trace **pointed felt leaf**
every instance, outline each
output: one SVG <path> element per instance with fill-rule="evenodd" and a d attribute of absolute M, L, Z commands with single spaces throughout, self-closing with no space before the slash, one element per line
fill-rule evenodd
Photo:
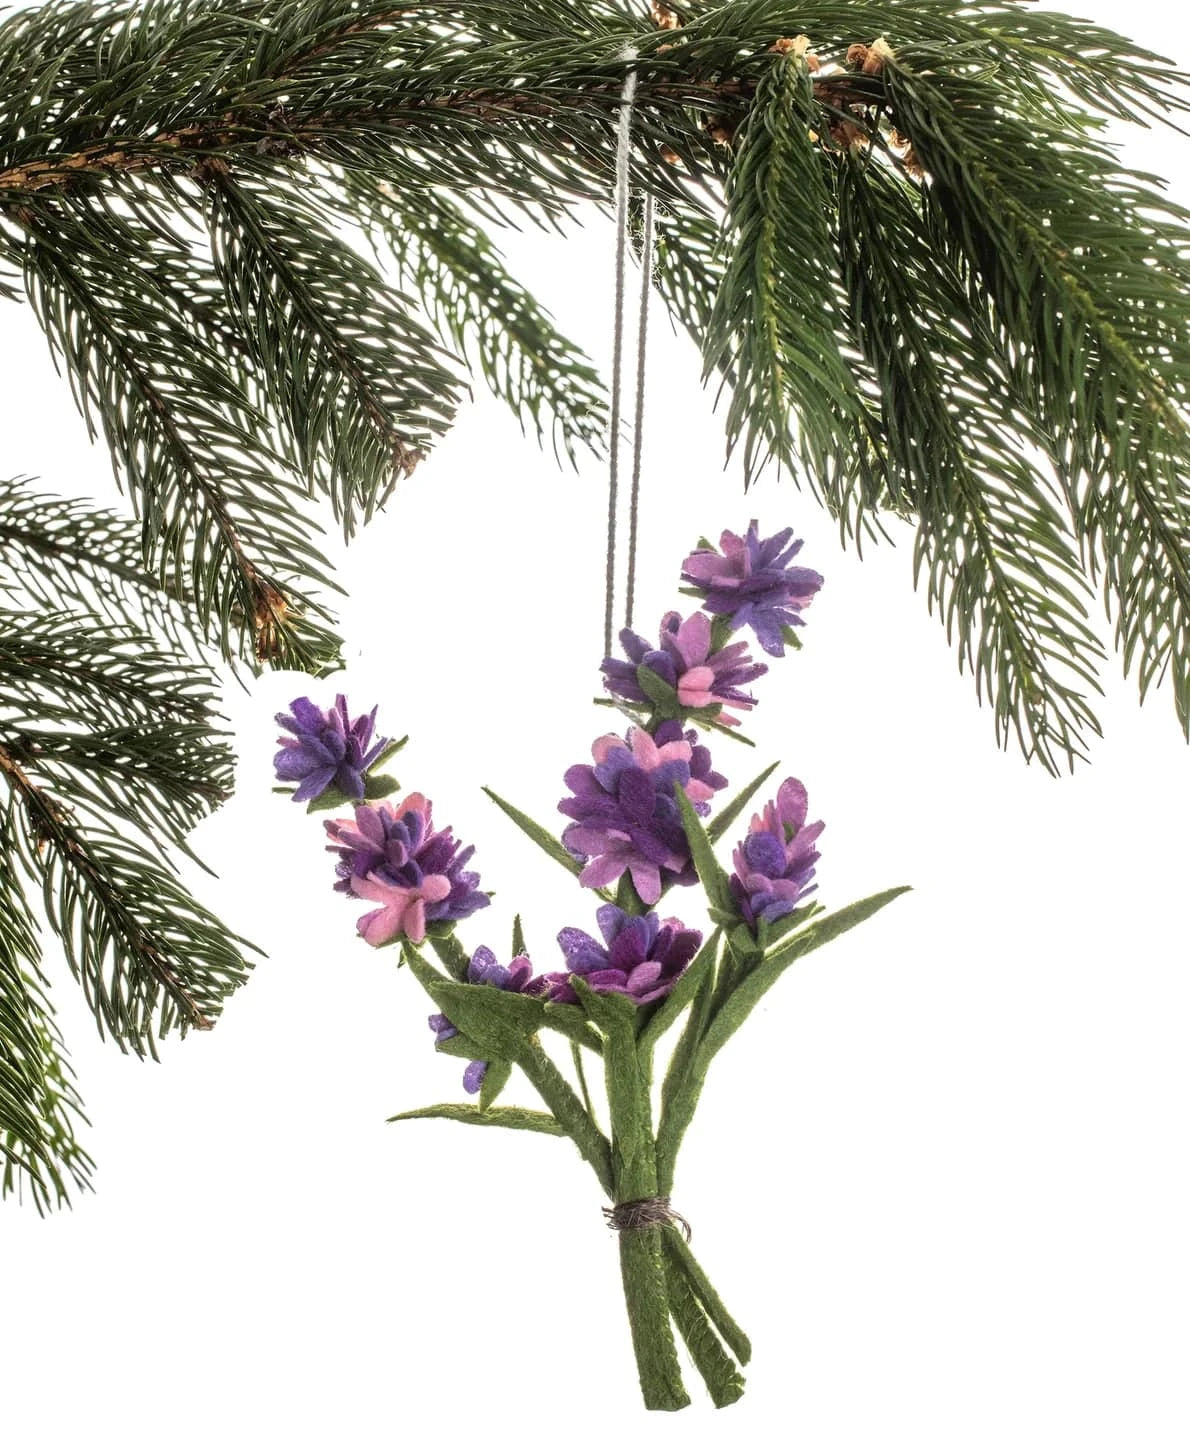
<path fill-rule="evenodd" d="M 385 799 L 396 794 L 400 788 L 399 780 L 395 777 L 387 774 L 375 775 L 369 774 L 365 781 L 365 800 L 370 801 Z"/>
<path fill-rule="evenodd" d="M 441 1009 L 460 1030 L 479 1044 L 482 1050 L 480 1055 L 489 1059 L 503 1058 L 515 1061 L 542 1022 L 545 1006 L 539 999 L 485 985 L 443 981 L 434 984 L 431 993 Z"/>
<path fill-rule="evenodd" d="M 511 946 L 511 954 L 513 958 L 528 954 L 520 915 L 518 913 L 514 918 Z"/>
<path fill-rule="evenodd" d="M 693 999 L 706 974 L 713 971 L 722 936 L 721 930 L 717 929 L 703 944 L 693 961 L 681 975 L 668 995 L 659 1002 L 645 1021 L 639 1035 L 639 1049 L 644 1061 L 665 1031 L 676 1022 L 681 1013 Z"/>
<path fill-rule="evenodd" d="M 713 843 L 717 843 L 745 809 L 747 803 L 778 767 L 781 762 L 774 762 L 751 781 L 722 809 L 715 814 L 706 829 L 709 840 Z"/>
<path fill-rule="evenodd" d="M 536 1132 L 556 1136 L 565 1136 L 563 1129 L 550 1114 L 515 1106 L 499 1106 L 486 1109 L 467 1104 L 442 1103 L 393 1115 L 387 1122 L 437 1118 L 472 1125 L 502 1127 Z"/>
<path fill-rule="evenodd" d="M 483 787 L 484 793 L 548 856 L 563 866 L 567 871 L 576 876 L 580 874 L 582 866 L 566 849 L 558 839 L 520 810 L 506 801 L 489 788 Z"/>
<path fill-rule="evenodd" d="M 666 718 L 679 718 L 684 712 L 676 690 L 656 672 L 643 664 L 637 666 L 636 676 L 638 682 L 660 715 Z"/>
<path fill-rule="evenodd" d="M 763 996 L 792 962 L 864 921 L 911 888 L 903 886 L 879 893 L 810 923 L 805 930 L 756 966 L 735 988 L 709 1025 L 699 1051 L 707 1063 L 742 1024 Z"/>
<path fill-rule="evenodd" d="M 588 1022 L 582 1009 L 571 1004 L 547 1002 L 544 1009 L 543 1024 L 561 1033 L 575 1043 L 587 1047 L 595 1053 L 601 1055 L 603 1050 L 603 1040 Z"/>
<path fill-rule="evenodd" d="M 727 875 L 718 864 L 707 832 L 685 792 L 678 787 L 675 791 L 675 798 L 682 816 L 683 825 L 691 853 L 692 859 L 710 906 L 722 912 L 735 914 Z"/>
<path fill-rule="evenodd" d="M 479 1095 L 479 1107 L 481 1111 L 488 1111 L 506 1085 L 511 1074 L 512 1064 L 504 1059 L 489 1059 Z"/>

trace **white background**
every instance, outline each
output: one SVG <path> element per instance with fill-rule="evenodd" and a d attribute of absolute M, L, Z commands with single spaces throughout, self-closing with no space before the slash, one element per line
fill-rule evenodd
<path fill-rule="evenodd" d="M 991 722 L 910 583 L 909 543 L 850 556 L 810 496 L 770 479 L 745 500 L 736 468 L 721 472 L 721 436 L 691 348 L 658 324 L 651 345 L 639 618 L 650 627 L 674 602 L 678 563 L 700 532 L 794 524 L 828 583 L 809 612 L 804 651 L 760 681 L 755 752 L 721 746 L 716 759 L 736 785 L 779 755 L 826 821 L 819 891 L 827 907 L 905 881 L 915 892 L 790 974 L 715 1066 L 679 1172 L 675 1203 L 694 1225 L 694 1248 L 756 1345 L 745 1400 L 719 1413 L 702 1401 L 678 1417 L 639 1410 L 615 1257 L 594 1181 L 567 1142 L 425 1122 L 385 1125 L 389 1113 L 461 1095 L 461 1062 L 435 1056 L 417 983 L 354 936 L 354 907 L 331 894 L 319 823 L 269 792 L 274 712 L 310 687 L 298 676 L 271 677 L 227 699 L 241 754 L 239 796 L 196 837 L 218 880 L 193 879 L 209 903 L 269 954 L 213 1033 L 166 1045 L 159 1067 L 99 1042 L 79 992 L 54 960 L 59 1010 L 91 1113 L 98 1193 L 46 1222 L 12 1202 L 0 1208 L 0 1440 L 50 1445 L 372 1447 L 447 1443 L 798 1446 L 805 1450 L 1184 1447 L 1190 1438 L 1190 1175 L 1190 987 L 1184 951 L 1187 758 L 1167 691 L 1141 709 L 1113 664 L 1092 766 L 1058 781 L 994 747 Z M 505 950 L 513 910 L 522 909 L 537 967 L 551 969 L 560 926 L 591 924 L 591 902 L 480 795 L 485 783 L 550 821 L 564 771 L 615 718 L 593 708 L 602 626 L 603 471 L 558 472 L 496 404 L 478 395 L 456 430 L 344 558 L 351 669 L 314 696 L 345 688 L 360 709 L 379 701 L 385 730 L 413 737 L 395 769 L 467 841 L 496 903 L 463 927 L 464 941 Z M 9 307 L 0 365 L 6 408 L 2 468 L 40 474 L 47 488 L 107 493 L 106 460 L 87 442 L 27 311 Z M 570 332 L 607 359 L 612 237 L 599 221 L 567 241 L 514 237 L 506 249 Z M 1185 60 L 1188 28 L 1150 0 L 1117 13 L 1100 0 L 1082 8 Z M 1139 166 L 1187 178 L 1185 140 L 1139 136 L 1129 154 Z"/>

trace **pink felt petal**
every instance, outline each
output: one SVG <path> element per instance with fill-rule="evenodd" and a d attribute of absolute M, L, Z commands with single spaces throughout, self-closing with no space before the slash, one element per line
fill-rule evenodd
<path fill-rule="evenodd" d="M 597 889 L 612 884 L 621 876 L 625 868 L 625 860 L 609 853 L 595 858 L 585 866 L 579 877 L 580 885 Z"/>
<path fill-rule="evenodd" d="M 451 889 L 451 882 L 447 876 L 439 874 L 426 875 L 417 890 L 420 900 L 431 903 L 439 902 L 449 896 Z"/>
<path fill-rule="evenodd" d="M 602 764 L 613 750 L 626 748 L 625 740 L 613 733 L 599 737 L 592 745 L 592 754 L 596 764 Z"/>
<path fill-rule="evenodd" d="M 646 905 L 655 905 L 661 894 L 661 886 L 658 868 L 651 862 L 635 860 L 628 865 L 635 890 Z"/>
<path fill-rule="evenodd" d="M 651 735 L 643 729 L 637 728 L 632 730 L 630 736 L 633 754 L 637 764 L 645 771 L 651 771 L 661 763 L 662 755 Z"/>
<path fill-rule="evenodd" d="M 421 898 L 416 898 L 410 904 L 404 916 L 404 932 L 410 942 L 418 944 L 423 941 L 425 934 L 425 912 L 424 903 Z"/>
<path fill-rule="evenodd" d="M 783 823 L 799 828 L 805 823 L 808 807 L 808 797 L 806 787 L 796 778 L 787 778 L 778 789 L 776 802 L 778 812 Z"/>
<path fill-rule="evenodd" d="M 705 614 L 697 612 L 684 621 L 677 630 L 676 641 L 680 653 L 684 662 L 688 667 L 705 661 L 709 652 L 711 635 L 711 622 Z"/>

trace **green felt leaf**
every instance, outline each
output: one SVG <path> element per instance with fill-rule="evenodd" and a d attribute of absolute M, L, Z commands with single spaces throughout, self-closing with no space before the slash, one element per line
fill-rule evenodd
<path fill-rule="evenodd" d="M 343 792 L 336 787 L 330 787 L 306 804 L 306 813 L 310 814 L 324 811 L 341 809 L 348 806 L 353 806 L 360 803 L 358 797 L 352 796 Z"/>
<path fill-rule="evenodd" d="M 559 1032 L 578 1045 L 587 1047 L 597 1054 L 602 1055 L 604 1041 L 588 1022 L 582 1009 L 572 1004 L 548 1002 L 544 1006 L 543 1024 Z"/>
<path fill-rule="evenodd" d="M 437 986 L 450 980 L 440 972 L 410 943 L 406 941 L 401 944 L 401 955 L 421 985 L 437 1003 L 435 991 Z"/>
<path fill-rule="evenodd" d="M 660 1038 L 676 1021 L 694 997 L 705 976 L 713 971 L 722 936 L 721 930 L 716 929 L 704 943 L 697 954 L 668 995 L 658 1003 L 644 1020 L 639 1035 L 639 1052 L 646 1061 Z"/>
<path fill-rule="evenodd" d="M 766 958 L 740 981 L 708 1027 L 698 1055 L 707 1063 L 739 1028 L 763 996 L 792 962 L 863 922 L 911 888 L 903 886 L 878 893 L 810 923 L 804 931 Z"/>
<path fill-rule="evenodd" d="M 484 1051 L 472 1039 L 461 1033 L 455 1035 L 435 1044 L 435 1050 L 440 1054 L 467 1060 L 479 1060 L 484 1058 Z"/>
<path fill-rule="evenodd" d="M 512 1069 L 512 1063 L 502 1059 L 489 1059 L 479 1096 L 479 1107 L 481 1111 L 488 1111 L 508 1082 Z"/>
<path fill-rule="evenodd" d="M 515 1106 L 500 1106 L 483 1109 L 477 1106 L 465 1104 L 442 1103 L 397 1114 L 386 1120 L 390 1122 L 437 1118 L 471 1125 L 500 1127 L 530 1131 L 556 1136 L 565 1136 L 563 1129 L 550 1114 Z"/>
<path fill-rule="evenodd" d="M 377 756 L 369 768 L 370 772 L 375 772 L 380 770 L 398 753 L 403 749 L 408 742 L 410 736 L 406 735 L 398 740 L 391 741 Z"/>
<path fill-rule="evenodd" d="M 386 774 L 374 775 L 369 773 L 365 781 L 365 793 L 364 797 L 366 801 L 382 800 L 394 795 L 400 790 L 399 780 L 394 776 Z"/>
<path fill-rule="evenodd" d="M 659 713 L 667 718 L 678 718 L 684 713 L 676 689 L 650 668 L 642 664 L 637 667 L 637 681 Z"/>
<path fill-rule="evenodd" d="M 683 825 L 691 851 L 692 860 L 710 905 L 722 912 L 735 914 L 727 875 L 716 861 L 711 840 L 692 804 L 680 787 L 675 787 L 675 798 L 682 816 Z"/>
<path fill-rule="evenodd" d="M 511 954 L 513 958 L 528 954 L 520 916 L 518 913 L 514 918 L 512 933 Z"/>
<path fill-rule="evenodd" d="M 442 1010 L 459 1029 L 478 1043 L 483 1057 L 516 1060 L 543 1020 L 544 1005 L 539 999 L 487 985 L 458 983 L 443 980 L 433 985 L 432 994 Z"/>
<path fill-rule="evenodd" d="M 565 848 L 559 840 L 531 818 L 487 787 L 483 787 L 484 793 L 548 856 L 559 863 L 571 874 L 576 876 L 580 874 L 582 866 Z"/>
<path fill-rule="evenodd" d="M 429 926 L 426 939 L 449 973 L 457 981 L 466 982 L 470 957 L 455 933 L 455 923 L 449 923 L 434 923 Z"/>
<path fill-rule="evenodd" d="M 708 839 L 713 843 L 717 843 L 745 809 L 747 803 L 778 767 L 779 762 L 774 762 L 751 781 L 722 809 L 716 813 L 706 828 Z"/>

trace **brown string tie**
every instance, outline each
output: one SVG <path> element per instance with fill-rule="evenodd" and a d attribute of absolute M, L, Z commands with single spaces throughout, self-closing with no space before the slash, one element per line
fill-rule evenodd
<path fill-rule="evenodd" d="M 655 1226 L 676 1225 L 680 1227 L 687 1241 L 691 1239 L 690 1224 L 672 1208 L 668 1196 L 658 1196 L 624 1202 L 612 1207 L 604 1207 L 602 1211 L 608 1226 L 619 1232 L 638 1232 Z"/>

